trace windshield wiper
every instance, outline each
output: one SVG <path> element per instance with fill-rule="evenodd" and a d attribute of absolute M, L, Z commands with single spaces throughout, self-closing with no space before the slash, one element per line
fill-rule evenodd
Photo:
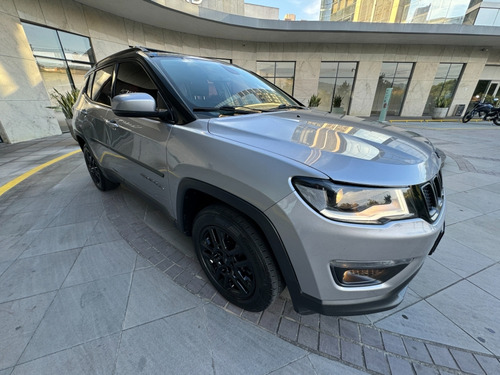
<path fill-rule="evenodd" d="M 220 107 L 197 107 L 193 108 L 194 113 L 195 112 L 218 112 L 223 115 L 245 114 L 254 113 L 260 113 L 264 111 L 264 110 L 259 109 L 255 109 L 241 106 L 241 107 L 226 106 L 222 106 Z"/>
<path fill-rule="evenodd" d="M 270 111 L 275 111 L 285 109 L 306 109 L 306 107 L 299 105 L 293 105 L 281 104 L 278 106 L 270 109 Z"/>

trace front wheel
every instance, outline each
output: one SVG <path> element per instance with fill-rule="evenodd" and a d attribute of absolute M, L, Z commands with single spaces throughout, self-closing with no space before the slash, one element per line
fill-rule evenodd
<path fill-rule="evenodd" d="M 469 112 L 467 112 L 462 118 L 462 122 L 465 123 L 469 122 L 472 118 L 473 116 L 473 112 L 471 111 Z"/>
<path fill-rule="evenodd" d="M 246 217 L 230 208 L 222 205 L 211 205 L 199 212 L 195 219 L 193 229 L 193 239 L 196 255 L 209 280 L 223 297 L 233 304 L 246 310 L 253 311 L 262 311 L 272 304 L 283 289 L 283 283 L 281 275 L 273 259 L 270 249 L 260 233 Z"/>
<path fill-rule="evenodd" d="M 493 123 L 498 126 L 500 126 L 500 116 L 497 115 L 497 116 L 493 118 Z"/>

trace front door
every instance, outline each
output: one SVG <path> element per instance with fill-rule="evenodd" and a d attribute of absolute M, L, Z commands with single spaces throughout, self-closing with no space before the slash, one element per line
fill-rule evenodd
<path fill-rule="evenodd" d="M 117 117 L 111 110 L 107 115 L 106 123 L 110 130 L 111 138 L 111 147 L 119 156 L 114 164 L 117 171 L 125 180 L 164 205 L 168 205 L 167 174 L 167 141 L 172 125 L 162 121 L 158 118 Z M 134 61 L 119 63 L 115 84 L 115 95 L 137 92 L 149 93 L 157 101 L 157 109 L 166 109 L 166 105 L 156 85 L 141 65 Z"/>

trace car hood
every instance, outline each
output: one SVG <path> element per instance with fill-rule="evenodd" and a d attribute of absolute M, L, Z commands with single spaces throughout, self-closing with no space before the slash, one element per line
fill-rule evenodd
<path fill-rule="evenodd" d="M 388 125 L 368 124 L 341 119 L 324 112 L 306 110 L 292 110 L 258 114 L 224 117 L 209 120 L 208 130 L 212 134 L 286 157 L 307 165 L 320 171 L 335 181 L 375 186 L 405 186 L 422 183 L 429 180 L 436 175 L 441 165 L 441 161 L 434 148 L 428 140 L 415 133 L 405 132 Z"/>

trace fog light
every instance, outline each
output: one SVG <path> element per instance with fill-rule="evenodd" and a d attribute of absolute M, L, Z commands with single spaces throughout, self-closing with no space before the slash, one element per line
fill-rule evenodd
<path fill-rule="evenodd" d="M 405 268 L 411 261 L 411 258 L 398 261 L 370 262 L 364 263 L 339 262 L 337 261 L 331 262 L 330 267 L 335 280 L 340 286 L 367 286 L 380 284 L 387 281 Z"/>

